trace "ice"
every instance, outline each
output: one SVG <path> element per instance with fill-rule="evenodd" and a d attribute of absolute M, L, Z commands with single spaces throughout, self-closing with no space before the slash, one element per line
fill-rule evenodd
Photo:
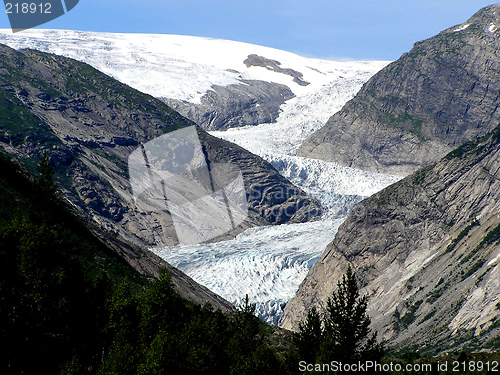
<path fill-rule="evenodd" d="M 276 123 L 212 132 L 211 134 L 236 143 L 267 160 L 283 175 L 310 194 L 320 200 L 326 211 L 322 219 L 313 223 L 286 225 L 257 230 L 251 229 L 229 242 L 200 246 L 207 256 L 194 259 L 188 254 L 198 253 L 193 249 L 182 249 L 183 256 L 175 255 L 179 249 L 160 250 L 159 254 L 199 282 L 237 305 L 241 302 L 246 294 L 257 303 L 259 316 L 268 323 L 277 324 L 282 315 L 284 305 L 294 294 L 316 260 L 333 238 L 339 226 L 356 203 L 397 181 L 400 177 L 367 172 L 330 163 L 296 156 L 296 151 L 305 138 L 318 129 L 355 94 L 374 71 L 361 70 L 356 73 L 344 74 L 313 91 L 289 100 L 281 107 L 282 111 Z M 211 253 L 213 258 L 205 262 Z"/>
<path fill-rule="evenodd" d="M 295 293 L 309 270 L 326 247 L 333 239 L 338 228 L 352 208 L 362 199 L 397 181 L 399 177 L 366 172 L 316 160 L 276 154 L 274 159 L 269 159 L 275 168 L 293 182 L 321 201 L 327 211 L 320 221 L 308 223 L 252 228 L 247 230 L 232 240 L 218 243 L 151 249 L 157 254 L 171 264 L 185 272 L 196 281 L 238 306 L 246 295 L 257 304 L 257 312 L 262 319 L 276 325 L 282 314 L 284 305 Z"/>
<path fill-rule="evenodd" d="M 246 294 L 250 300 L 257 303 L 257 313 L 264 320 L 270 323 L 277 324 L 282 314 L 284 305 L 295 293 L 299 285 L 328 243 L 332 240 L 337 229 L 343 219 L 325 220 L 303 224 L 294 224 L 253 228 L 246 231 L 232 240 L 216 243 L 153 249 L 154 252 L 174 266 L 182 270 L 194 279 L 237 306 L 241 305 Z"/>
<path fill-rule="evenodd" d="M 213 131 L 211 134 L 236 143 L 250 151 L 261 156 L 270 155 L 277 153 L 291 155 L 295 155 L 297 149 L 304 139 L 323 126 L 331 115 L 341 109 L 343 105 L 357 93 L 364 82 L 376 72 L 372 69 L 362 69 L 358 71 L 344 72 L 331 81 L 325 83 L 317 89 L 289 100 L 280 107 L 281 112 L 275 123 L 264 124 L 230 129 L 226 131 Z"/>
<path fill-rule="evenodd" d="M 276 123 L 212 132 L 215 136 L 234 142 L 269 161 L 280 173 L 312 195 L 320 200 L 326 211 L 321 220 L 313 223 L 284 225 L 249 229 L 233 240 L 214 244 L 158 249 L 152 250 L 167 261 L 185 272 L 197 281 L 236 305 L 240 305 L 246 294 L 257 304 L 258 315 L 267 322 L 277 324 L 282 315 L 284 306 L 295 293 L 309 270 L 328 244 L 332 241 L 339 226 L 356 203 L 397 181 L 398 177 L 367 172 L 330 163 L 296 156 L 296 151 L 305 138 L 318 129 L 355 94 L 374 72 L 372 69 L 345 70 L 333 80 L 315 89 L 289 100 L 282 106 L 280 115 Z"/>
<path fill-rule="evenodd" d="M 196 281 L 238 306 L 246 295 L 257 304 L 258 315 L 267 322 L 277 324 L 282 315 L 284 306 L 288 300 L 292 298 L 309 270 L 326 247 L 333 239 L 338 228 L 352 208 L 362 199 L 397 181 L 400 177 L 365 172 L 317 160 L 288 156 L 278 155 L 270 162 L 285 176 L 321 201 L 327 212 L 320 221 L 308 223 L 252 228 L 247 230 L 232 240 L 218 243 L 151 249 L 157 254 L 171 264 L 185 272 Z"/>
<path fill-rule="evenodd" d="M 15 34 L 7 29 L 0 29 L 0 42 L 16 49 L 31 48 L 70 57 L 87 63 L 99 70 L 141 91 L 155 96 L 189 101 L 197 104 L 203 95 L 215 85 L 225 86 L 238 83 L 242 80 L 260 80 L 285 84 L 298 96 L 314 90 L 342 74 L 355 74 L 361 70 L 375 72 L 388 62 L 379 61 L 357 62 L 340 62 L 307 58 L 291 53 L 267 47 L 233 41 L 180 35 L 103 33 L 65 30 L 54 30 L 32 29 Z M 280 62 L 282 68 L 291 68 L 302 73 L 304 81 L 311 82 L 306 87 L 293 82 L 293 77 L 280 73 L 271 71 L 263 67 L 247 67 L 243 62 L 251 53 Z"/>

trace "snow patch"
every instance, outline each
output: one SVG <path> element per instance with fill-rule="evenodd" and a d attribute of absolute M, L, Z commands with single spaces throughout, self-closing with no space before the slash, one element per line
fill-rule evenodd
<path fill-rule="evenodd" d="M 497 25 L 496 25 L 492 23 L 491 23 L 488 28 L 488 30 L 490 33 L 494 33 L 497 29 Z"/>
<path fill-rule="evenodd" d="M 499 261 L 500 255 L 499 253 L 498 255 L 487 264 L 487 267 L 489 267 L 496 263 L 497 263 L 498 259 Z"/>
<path fill-rule="evenodd" d="M 465 24 L 453 30 L 453 32 L 457 32 L 462 31 L 466 29 L 471 25 L 469 24 Z"/>

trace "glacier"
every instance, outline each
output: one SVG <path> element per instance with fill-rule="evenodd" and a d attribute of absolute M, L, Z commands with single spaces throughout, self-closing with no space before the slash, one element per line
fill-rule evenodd
<path fill-rule="evenodd" d="M 327 244 L 332 240 L 333 236 L 343 219 L 323 220 L 309 223 L 259 227 L 249 229 L 239 235 L 235 239 L 223 242 L 152 249 L 152 251 L 174 266 L 180 269 L 198 282 L 237 306 L 241 305 L 246 294 L 257 306 L 257 313 L 260 318 L 272 324 L 278 324 L 286 302 L 293 297 L 300 284 Z"/>
<path fill-rule="evenodd" d="M 284 176 L 320 201 L 325 209 L 323 217 L 318 222 L 249 229 L 233 240 L 215 244 L 199 245 L 195 248 L 157 249 L 153 250 L 167 261 L 185 272 L 199 282 L 236 305 L 241 305 L 246 294 L 256 304 L 258 317 L 271 324 L 279 324 L 286 302 L 292 298 L 309 270 L 329 243 L 333 240 L 338 228 L 358 202 L 397 181 L 400 177 L 362 171 L 332 163 L 296 156 L 296 150 L 307 137 L 326 123 L 329 117 L 338 110 L 359 91 L 361 87 L 375 72 L 360 71 L 357 75 L 341 75 L 316 89 L 291 99 L 281 106 L 281 113 L 275 123 L 209 132 L 213 135 L 235 143 L 262 157 Z M 204 252 L 204 257 L 190 256 Z M 210 258 L 209 254 L 218 254 Z"/>
<path fill-rule="evenodd" d="M 213 135 L 235 143 L 262 157 L 273 165 L 275 169 L 305 191 L 320 200 L 325 210 L 323 217 L 317 222 L 253 228 L 247 230 L 232 240 L 214 243 L 151 249 L 155 253 L 199 282 L 237 306 L 241 306 L 246 295 L 257 305 L 256 313 L 263 321 L 278 325 L 286 302 L 293 297 L 308 271 L 333 239 L 338 228 L 358 202 L 397 181 L 400 177 L 367 172 L 322 161 L 296 156 L 296 150 L 307 137 L 322 126 L 332 114 L 340 110 L 345 103 L 353 97 L 361 87 L 376 71 L 362 70 L 347 70 L 321 85 L 289 100 L 282 105 L 280 115 L 275 123 L 264 124 L 209 132 Z"/>
<path fill-rule="evenodd" d="M 259 317 L 272 324 L 278 324 L 285 304 L 293 297 L 300 284 L 356 203 L 397 181 L 399 177 L 366 172 L 326 162 L 296 156 L 296 149 L 311 134 L 325 124 L 329 117 L 342 108 L 371 76 L 387 65 L 388 61 L 336 61 L 313 59 L 266 47 L 225 40 L 175 35 L 101 33 L 66 30 L 31 29 L 15 34 L 4 28 L 0 33 L 0 42 L 16 49 L 30 48 L 61 55 L 82 61 L 136 89 L 159 98 L 177 99 L 195 103 L 214 85 L 226 86 L 248 80 L 263 80 L 287 85 L 296 96 L 281 105 L 279 117 L 275 123 L 211 132 L 215 136 L 234 142 L 269 161 L 281 174 L 322 202 L 325 212 L 321 220 L 309 223 L 251 228 L 229 241 L 214 243 L 149 249 L 168 262 L 237 306 L 241 304 L 246 294 L 256 304 Z M 246 66 L 243 62 L 251 53 L 281 62 L 281 66 L 301 72 L 308 85 L 302 86 L 294 82 L 292 77 L 269 70 L 264 67 Z"/>
<path fill-rule="evenodd" d="M 215 85 L 226 86 L 248 80 L 259 80 L 287 85 L 295 95 L 299 96 L 317 89 L 325 84 L 342 76 L 350 77 L 371 75 L 386 65 L 387 61 L 362 61 L 344 62 L 307 58 L 288 52 L 267 47 L 227 40 L 180 35 L 91 32 L 84 31 L 33 29 L 14 34 L 10 29 L 0 29 L 0 42 L 16 49 L 29 48 L 72 58 L 84 62 L 126 84 L 138 90 L 156 97 L 183 100 L 194 103 L 199 103 L 202 96 Z M 293 77 L 258 66 L 248 66 L 243 62 L 250 54 L 256 54 L 279 62 L 283 68 L 291 68 L 303 74 L 303 79 L 311 84 L 304 86 L 293 82 Z"/>

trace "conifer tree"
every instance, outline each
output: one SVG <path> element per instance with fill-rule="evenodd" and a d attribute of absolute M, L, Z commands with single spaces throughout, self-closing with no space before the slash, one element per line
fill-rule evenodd
<path fill-rule="evenodd" d="M 48 199 L 56 199 L 59 195 L 57 183 L 56 183 L 54 178 L 55 172 L 50 162 L 50 158 L 45 153 L 40 162 L 37 166 L 37 169 L 40 175 L 36 180 L 35 185 L 41 195 Z"/>
<path fill-rule="evenodd" d="M 59 197 L 60 193 L 58 189 L 58 185 L 55 181 L 55 172 L 53 167 L 47 154 L 44 154 L 40 162 L 37 167 L 39 174 L 35 179 L 32 186 L 33 192 L 31 199 L 32 213 L 36 216 L 40 216 L 43 211 L 45 219 L 49 219 L 56 206 L 60 205 Z"/>
<path fill-rule="evenodd" d="M 360 296 L 356 278 L 350 266 L 346 273 L 338 283 L 337 288 L 328 300 L 325 314 L 322 317 L 314 307 L 309 311 L 306 320 L 299 325 L 299 331 L 294 338 L 300 360 L 309 363 L 327 363 L 334 361 L 345 363 L 352 363 L 362 360 L 380 360 L 383 355 L 382 345 L 377 344 L 376 333 L 372 333 L 370 327 L 371 322 L 367 312 L 367 296 Z"/>
<path fill-rule="evenodd" d="M 309 363 L 314 363 L 322 341 L 323 335 L 321 317 L 316 308 L 314 307 L 309 310 L 306 320 L 299 324 L 299 331 L 294 340 L 297 347 L 300 359 Z"/>
<path fill-rule="evenodd" d="M 366 296 L 360 296 L 356 278 L 350 266 L 346 273 L 338 283 L 337 288 L 327 302 L 326 314 L 323 320 L 323 337 L 320 352 L 320 359 L 329 361 L 333 360 L 340 361 L 347 363 L 362 360 L 376 360 L 381 358 L 383 354 L 382 348 L 377 342 L 376 337 L 376 333 L 371 333 L 370 325 L 371 321 L 367 313 L 367 300 Z"/>

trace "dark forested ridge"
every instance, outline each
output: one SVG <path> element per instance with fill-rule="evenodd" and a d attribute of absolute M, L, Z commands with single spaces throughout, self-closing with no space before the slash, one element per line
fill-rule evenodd
<path fill-rule="evenodd" d="M 0 164 L 0 374 L 154 374 L 181 373 L 185 374 L 280 373 L 284 366 L 265 341 L 267 328 L 252 314 L 254 308 L 249 302 L 238 312 L 226 315 L 208 305 L 204 307 L 186 300 L 174 290 L 167 272 L 162 272 L 157 280 L 150 281 L 137 272 L 91 234 L 89 230 L 66 210 L 58 198 L 48 158 L 44 158 L 38 168 L 41 175 L 30 182 L 19 171 L 17 166 L 2 155 Z"/>

